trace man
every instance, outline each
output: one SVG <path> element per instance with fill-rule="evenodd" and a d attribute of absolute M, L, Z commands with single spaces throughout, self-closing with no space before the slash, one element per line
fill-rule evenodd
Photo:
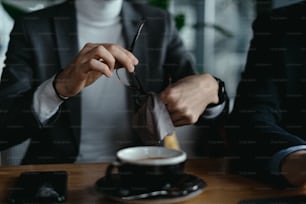
<path fill-rule="evenodd" d="M 246 68 L 238 90 L 236 102 L 229 128 L 234 149 L 240 158 L 239 165 L 244 169 L 240 169 L 243 174 L 260 176 L 279 186 L 282 185 L 301 186 L 305 184 L 306 180 L 306 176 L 305 172 L 306 168 L 306 148 L 305 144 L 306 130 L 306 83 L 305 79 L 306 75 L 305 47 L 306 37 L 306 30 L 305 21 L 306 5 L 303 1 L 302 3 L 296 4 L 273 11 L 271 15 L 267 15 L 259 16 L 254 24 L 254 35 L 248 57 Z"/>
<path fill-rule="evenodd" d="M 2 150 L 27 138 L 31 137 L 31 142 L 22 163 L 48 163 L 108 161 L 113 159 L 116 150 L 123 147 L 137 144 L 138 139 L 131 129 L 130 119 L 135 109 L 133 98 L 134 93 L 124 87 L 114 73 L 115 69 L 125 69 L 129 72 L 135 72 L 147 91 L 152 91 L 160 94 L 161 101 L 166 104 L 172 120 L 176 126 L 198 123 L 202 117 L 215 119 L 221 117 L 225 104 L 223 96 L 219 90 L 224 90 L 215 78 L 208 74 L 195 75 L 194 66 L 189 53 L 185 50 L 169 14 L 156 8 L 152 8 L 142 4 L 134 4 L 120 0 L 93 0 L 87 1 L 68 1 L 56 6 L 29 14 L 16 20 L 7 54 L 7 65 L 4 69 L 0 86 L 1 111 L 1 124 L 6 134 L 0 136 Z M 133 53 L 126 49 L 131 43 L 141 19 L 145 19 L 145 24 L 137 41 Z M 209 111 L 204 112 L 209 104 Z"/>

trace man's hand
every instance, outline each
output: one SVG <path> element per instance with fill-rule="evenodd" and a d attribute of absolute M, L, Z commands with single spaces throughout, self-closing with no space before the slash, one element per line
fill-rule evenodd
<path fill-rule="evenodd" d="M 291 153 L 287 156 L 282 163 L 281 167 L 281 171 L 282 175 L 286 178 L 289 183 L 295 186 L 302 186 L 306 184 L 306 150 L 302 150 Z"/>
<path fill-rule="evenodd" d="M 95 82 L 98 78 L 104 75 L 107 77 L 111 77 L 114 69 L 122 67 L 126 68 L 130 72 L 134 72 L 134 67 L 138 62 L 137 58 L 133 54 L 127 50 L 123 48 L 118 45 L 112 44 L 95 44 L 87 43 L 83 48 L 76 57 L 71 64 L 62 71 L 57 77 L 55 83 L 55 87 L 58 93 L 63 96 L 69 97 L 73 96 L 77 94 L 84 88 Z"/>
<path fill-rule="evenodd" d="M 186 77 L 169 86 L 161 93 L 160 97 L 163 102 L 166 106 L 169 112 L 173 122 L 175 126 L 179 126 L 192 124 L 196 123 L 199 117 L 210 103 L 218 103 L 218 83 L 211 75 L 207 74 L 203 74 L 199 75 L 195 75 Z"/>

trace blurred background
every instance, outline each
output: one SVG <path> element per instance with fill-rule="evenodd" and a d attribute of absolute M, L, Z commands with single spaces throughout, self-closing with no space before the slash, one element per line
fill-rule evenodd
<path fill-rule="evenodd" d="M 252 35 L 252 22 L 259 13 L 266 12 L 270 12 L 272 8 L 276 8 L 301 1 L 303 0 L 128 0 L 143 3 L 150 4 L 167 10 L 172 14 L 176 21 L 176 25 L 181 35 L 186 46 L 194 55 L 198 69 L 201 73 L 206 72 L 210 73 L 224 80 L 226 84 L 226 88 L 230 98 L 230 110 L 232 109 L 237 86 L 240 79 L 240 75 L 244 68 L 248 48 Z M 0 0 L 0 75 L 3 66 L 10 32 L 14 22 L 14 18 L 25 13 L 40 9 L 63 2 L 65 0 Z M 17 146 L 7 151 L 2 151 L 2 164 L 14 165 L 19 163 L 24 150 L 25 149 Z M 185 128 L 178 128 L 178 133 L 183 135 L 186 131 L 190 131 Z M 191 137 L 184 144 L 194 141 Z M 19 146 L 26 146 L 25 143 Z"/>

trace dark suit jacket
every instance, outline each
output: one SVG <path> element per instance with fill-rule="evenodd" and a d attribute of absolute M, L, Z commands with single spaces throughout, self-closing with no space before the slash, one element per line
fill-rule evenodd
<path fill-rule="evenodd" d="M 292 146 L 305 144 L 306 134 L 306 47 L 306 22 L 305 18 L 306 10 L 306 5 L 304 1 L 302 3 L 296 4 L 273 11 L 271 15 L 259 16 L 254 23 L 254 35 L 249 52 L 247 63 L 237 94 L 236 102 L 232 116 L 231 123 L 228 127 L 233 145 L 233 149 L 243 161 L 240 166 L 246 168 L 242 171 L 247 174 L 253 174 L 270 175 L 268 169 L 268 165 L 272 155 L 281 150 Z"/>
<path fill-rule="evenodd" d="M 62 4 L 28 14 L 16 20 L 12 33 L 7 54 L 6 66 L 3 71 L 0 89 L 0 103 L 1 109 L 0 120 L 1 124 L 0 149 L 5 149 L 30 137 L 31 143 L 22 163 L 54 163 L 73 162 L 78 154 L 79 150 L 80 134 L 80 97 L 76 96 L 65 102 L 59 111 L 46 127 L 41 126 L 34 116 L 32 110 L 32 103 L 33 93 L 38 86 L 68 64 L 78 52 L 78 46 L 76 24 L 76 14 L 74 1 L 68 1 Z M 169 79 L 175 81 L 185 76 L 195 74 L 194 66 L 189 53 L 185 50 L 169 14 L 157 8 L 152 8 L 142 4 L 132 4 L 124 1 L 122 12 L 123 27 L 126 44 L 130 44 L 141 18 L 145 17 L 147 20 L 133 53 L 138 57 L 140 64 L 135 71 L 148 91 L 159 92 L 169 84 Z"/>

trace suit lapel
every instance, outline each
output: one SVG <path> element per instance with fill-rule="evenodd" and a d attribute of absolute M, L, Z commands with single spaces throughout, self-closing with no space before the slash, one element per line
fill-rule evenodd
<path fill-rule="evenodd" d="M 53 19 L 54 26 L 56 37 L 56 41 L 57 45 L 60 64 L 61 69 L 65 68 L 73 59 L 78 52 L 79 51 L 77 35 L 76 18 L 76 13 L 74 3 L 74 1 L 68 1 L 65 6 L 61 7 L 57 14 Z M 77 149 L 79 149 L 80 137 L 80 113 L 81 103 L 80 94 L 74 97 L 69 100 L 65 104 L 70 116 L 70 121 L 73 132 L 75 144 Z"/>
<path fill-rule="evenodd" d="M 124 1 L 121 16 L 122 16 L 123 28 L 123 32 L 125 40 L 125 41 L 127 44 L 126 46 L 128 47 L 131 43 L 137 28 L 137 25 L 139 21 L 141 18 L 141 16 L 136 15 L 133 11 L 133 9 L 130 4 L 129 4 L 125 2 Z"/>

